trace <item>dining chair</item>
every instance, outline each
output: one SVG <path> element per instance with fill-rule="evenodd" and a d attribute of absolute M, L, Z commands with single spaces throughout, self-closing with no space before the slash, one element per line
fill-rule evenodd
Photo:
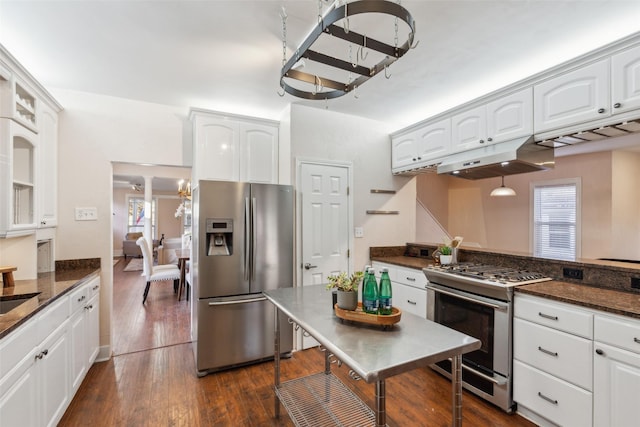
<path fill-rule="evenodd" d="M 174 292 L 176 292 L 178 288 L 180 277 L 180 270 L 176 265 L 170 264 L 154 265 L 154 260 L 147 242 L 144 237 L 140 237 L 135 243 L 140 246 L 143 257 L 143 275 L 146 276 L 146 284 L 143 296 L 143 304 L 146 302 L 151 282 L 158 281 L 164 281 L 173 280 L 174 286 Z"/>

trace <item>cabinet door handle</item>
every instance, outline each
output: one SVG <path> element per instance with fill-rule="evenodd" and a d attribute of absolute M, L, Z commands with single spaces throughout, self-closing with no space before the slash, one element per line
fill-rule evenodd
<path fill-rule="evenodd" d="M 540 312 L 537 314 L 541 317 L 548 319 L 557 321 L 559 319 L 557 318 L 559 317 L 550 315 Z"/>
<path fill-rule="evenodd" d="M 538 396 L 547 401 L 555 405 L 559 404 L 558 403 L 558 401 L 554 399 L 552 399 L 546 396 L 540 392 L 538 392 Z"/>
<path fill-rule="evenodd" d="M 617 102 L 619 103 L 616 103 L 612 106 L 615 108 L 620 108 L 622 106 L 621 103 Z"/>
<path fill-rule="evenodd" d="M 416 279 L 411 277 L 406 277 L 406 280 L 414 282 L 416 281 Z"/>
<path fill-rule="evenodd" d="M 601 356 L 604 355 L 604 351 L 600 349 L 596 349 L 596 354 L 601 355 Z"/>
<path fill-rule="evenodd" d="M 487 140 L 488 142 L 492 142 L 494 140 L 490 137 L 488 137 Z"/>
<path fill-rule="evenodd" d="M 634 337 L 634 342 L 640 344 L 640 338 Z"/>
<path fill-rule="evenodd" d="M 538 345 L 538 350 L 546 354 L 556 357 L 558 356 L 558 354 L 557 352 L 553 352 L 549 350 L 547 350 L 539 346 Z"/>
<path fill-rule="evenodd" d="M 85 298 L 84 294 L 82 297 L 77 300 L 77 302 L 80 302 L 84 300 Z"/>
<path fill-rule="evenodd" d="M 99 287 L 99 285 L 97 285 L 93 287 L 92 290 L 94 290 L 94 291 L 98 289 Z"/>
<path fill-rule="evenodd" d="M 407 300 L 407 304 L 408 303 L 412 305 L 417 305 L 417 302 L 409 300 Z"/>
<path fill-rule="evenodd" d="M 479 142 L 481 144 L 483 144 L 485 141 L 482 139 L 480 139 Z"/>
<path fill-rule="evenodd" d="M 605 112 L 605 109 L 604 108 L 600 108 L 599 110 L 598 108 L 598 113 L 601 114 Z"/>

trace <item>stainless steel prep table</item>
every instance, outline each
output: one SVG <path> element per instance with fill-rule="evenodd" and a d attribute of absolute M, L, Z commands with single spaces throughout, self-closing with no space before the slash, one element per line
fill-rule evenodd
<path fill-rule="evenodd" d="M 437 362 L 448 358 L 452 358 L 452 382 L 453 426 L 460 426 L 462 422 L 461 355 L 480 348 L 481 341 L 410 313 L 403 313 L 401 321 L 390 329 L 385 330 L 349 322 L 342 323 L 334 314 L 331 305 L 331 292 L 326 290 L 324 284 L 266 291 L 264 295 L 276 306 L 275 327 L 275 367 L 276 417 L 280 416 L 278 398 L 285 407 L 296 425 L 307 425 L 306 421 L 313 421 L 314 425 L 318 425 L 317 417 L 325 414 L 337 424 L 346 425 L 340 414 L 335 413 L 346 397 L 335 399 L 337 393 L 351 392 L 330 372 L 330 361 L 333 356 L 351 368 L 352 377 L 358 376 L 368 383 L 376 382 L 376 403 L 375 414 L 354 395 L 349 397 L 357 411 L 366 413 L 355 423 L 361 425 L 364 418 L 371 425 L 386 426 L 385 395 L 385 379 L 392 376 Z M 280 311 L 294 323 L 314 337 L 325 349 L 325 372 L 302 379 L 280 383 L 279 339 L 280 335 L 278 317 Z M 320 391 L 308 398 L 301 396 L 302 390 L 312 390 L 315 386 Z M 309 408 L 310 404 L 323 408 Z M 301 385 L 300 380 L 308 382 Z"/>

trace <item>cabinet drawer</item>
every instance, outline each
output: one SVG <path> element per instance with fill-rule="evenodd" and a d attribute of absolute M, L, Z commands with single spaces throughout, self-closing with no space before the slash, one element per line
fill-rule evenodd
<path fill-rule="evenodd" d="M 87 285 L 83 285 L 78 289 L 72 292 L 69 297 L 69 312 L 70 314 L 74 313 L 78 310 L 83 308 L 88 300 L 88 289 Z"/>
<path fill-rule="evenodd" d="M 39 318 L 37 325 L 38 343 L 42 342 L 48 336 L 66 320 L 69 315 L 69 305 L 68 297 L 61 297 L 58 301 L 54 302 L 51 306 L 47 307 Z"/>
<path fill-rule="evenodd" d="M 395 281 L 404 284 L 423 290 L 424 290 L 427 283 L 427 279 L 422 270 L 411 269 L 402 267 L 398 267 L 396 270 L 396 276 Z"/>
<path fill-rule="evenodd" d="M 426 310 L 427 294 L 426 290 L 423 290 L 395 282 L 393 285 L 393 293 L 392 304 L 402 310 L 402 311 L 411 313 L 426 319 Z"/>
<path fill-rule="evenodd" d="M 594 321 L 594 340 L 605 343 L 640 354 L 640 322 L 629 319 L 618 318 L 596 315 Z"/>
<path fill-rule="evenodd" d="M 580 310 L 569 305 L 541 298 L 520 295 L 516 295 L 514 309 L 514 316 L 526 320 L 586 338 L 593 339 L 593 315 L 588 312 Z"/>
<path fill-rule="evenodd" d="M 526 407 L 553 422 L 559 425 L 568 426 L 592 426 L 592 393 L 570 384 L 516 360 L 514 364 L 514 385 L 513 398 L 518 404 Z"/>
<path fill-rule="evenodd" d="M 99 278 L 95 278 L 90 281 L 86 286 L 87 290 L 87 300 L 89 300 L 99 293 L 100 285 L 100 280 Z"/>
<path fill-rule="evenodd" d="M 514 319 L 514 358 L 526 363 L 534 367 L 588 390 L 592 390 L 592 356 L 593 342 L 589 340 L 519 319 Z"/>

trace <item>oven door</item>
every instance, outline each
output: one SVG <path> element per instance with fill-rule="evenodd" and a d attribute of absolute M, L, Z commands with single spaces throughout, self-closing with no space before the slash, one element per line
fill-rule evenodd
<path fill-rule="evenodd" d="M 427 318 L 431 320 L 476 338 L 482 342 L 481 348 L 463 355 L 463 384 L 466 388 L 483 397 L 506 410 L 511 410 L 511 385 L 510 381 L 511 371 L 511 305 L 507 302 L 488 298 L 430 282 L 427 286 Z M 437 363 L 438 371 L 450 374 L 451 366 L 449 360 Z"/>

